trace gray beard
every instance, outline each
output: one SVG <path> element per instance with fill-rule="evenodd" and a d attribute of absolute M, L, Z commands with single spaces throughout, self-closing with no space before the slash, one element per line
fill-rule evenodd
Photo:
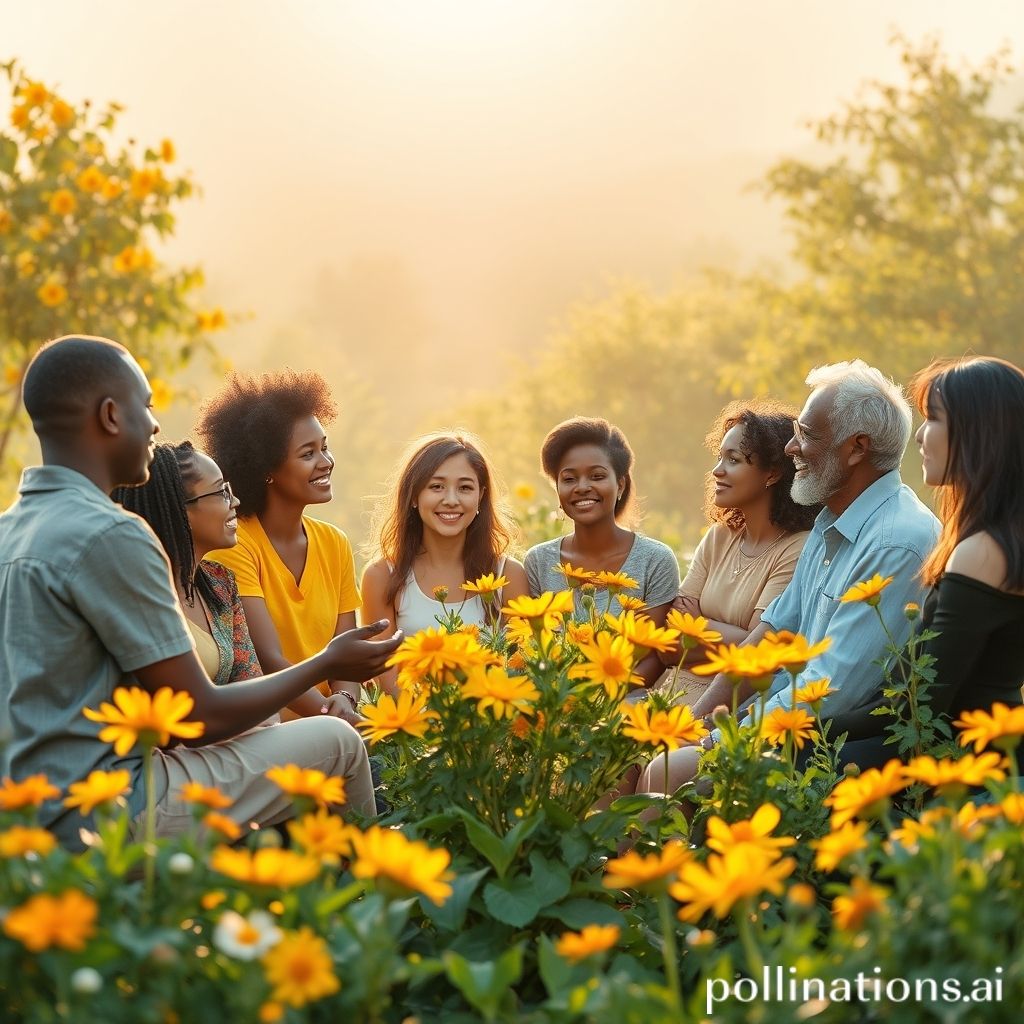
<path fill-rule="evenodd" d="M 791 488 L 791 497 L 797 504 L 806 506 L 825 503 L 839 488 L 842 483 L 843 467 L 836 453 L 830 453 L 816 472 L 808 471 L 805 475 L 794 478 Z"/>

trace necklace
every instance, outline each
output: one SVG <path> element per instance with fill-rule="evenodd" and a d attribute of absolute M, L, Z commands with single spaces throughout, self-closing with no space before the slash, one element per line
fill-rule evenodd
<path fill-rule="evenodd" d="M 748 554 L 743 549 L 743 538 L 747 536 L 745 530 L 738 542 L 737 547 L 740 557 L 747 560 L 741 563 L 731 572 L 734 579 L 747 570 L 778 545 L 781 540 L 788 534 L 784 530 L 766 546 L 753 554 Z"/>

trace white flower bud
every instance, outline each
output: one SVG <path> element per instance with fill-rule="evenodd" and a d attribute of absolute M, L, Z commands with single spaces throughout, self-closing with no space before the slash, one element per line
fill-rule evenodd
<path fill-rule="evenodd" d="M 87 966 L 76 969 L 71 975 L 70 984 L 73 991 L 79 994 L 94 994 L 102 988 L 103 982 L 102 976 L 96 969 Z"/>
<path fill-rule="evenodd" d="M 190 874 L 194 870 L 195 864 L 194 859 L 187 852 L 177 852 L 170 857 L 168 863 L 168 868 L 171 874 L 182 876 Z"/>

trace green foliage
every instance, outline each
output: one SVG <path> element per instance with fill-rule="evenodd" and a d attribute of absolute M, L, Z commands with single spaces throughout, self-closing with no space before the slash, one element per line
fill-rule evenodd
<path fill-rule="evenodd" d="M 39 82 L 31 81 L 14 61 L 0 66 L 11 92 L 9 125 L 0 132 L 0 371 L 0 478 L 16 469 L 8 456 L 12 440 L 25 425 L 19 409 L 19 385 L 30 358 L 44 341 L 63 334 L 81 333 L 111 337 L 128 346 L 153 377 L 155 404 L 159 410 L 172 396 L 165 378 L 199 354 L 213 355 L 210 334 L 226 325 L 222 311 L 197 312 L 187 299 L 203 282 L 199 267 L 172 268 L 162 264 L 149 246 L 174 234 L 176 205 L 194 194 L 195 186 L 188 174 L 172 175 L 176 154 L 170 140 L 143 150 L 133 141 L 119 146 L 114 135 L 121 107 L 115 103 L 96 109 L 87 102 L 76 108 Z"/>

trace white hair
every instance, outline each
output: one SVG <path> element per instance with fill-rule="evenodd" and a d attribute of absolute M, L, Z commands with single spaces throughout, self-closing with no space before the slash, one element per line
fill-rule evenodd
<path fill-rule="evenodd" d="M 871 446 L 869 460 L 876 469 L 887 472 L 898 467 L 911 435 L 912 427 L 912 412 L 900 386 L 885 376 L 882 372 L 859 359 L 816 367 L 809 372 L 805 382 L 813 390 L 824 388 L 835 388 L 834 402 L 829 417 L 834 443 L 838 444 L 856 434 L 866 434 L 870 439 Z"/>

